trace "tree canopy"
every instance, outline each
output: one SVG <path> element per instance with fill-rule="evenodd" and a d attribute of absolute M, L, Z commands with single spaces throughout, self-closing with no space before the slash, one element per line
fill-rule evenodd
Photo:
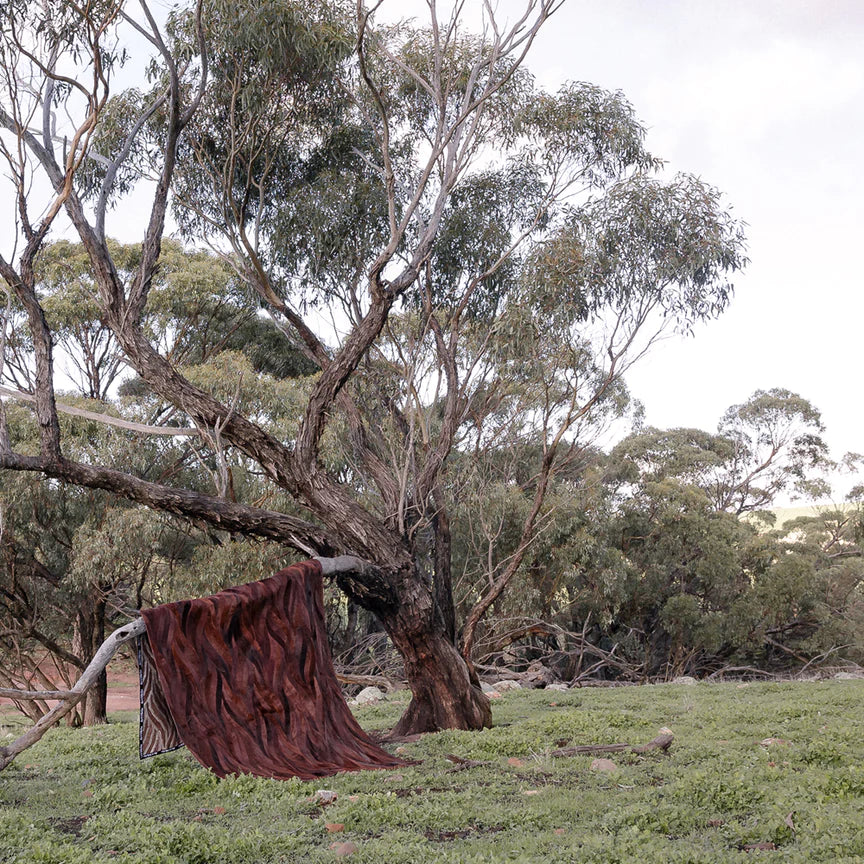
<path fill-rule="evenodd" d="M 525 58 L 559 0 L 528 0 L 523 16 L 504 27 L 487 7 L 484 34 L 465 33 L 457 14 L 440 20 L 434 2 L 427 23 L 380 24 L 363 4 L 203 0 L 175 11 L 161 28 L 146 4 L 108 0 L 82 8 L 64 0 L 39 5 L 3 2 L 1 128 L 20 241 L 2 252 L 0 273 L 11 291 L 6 320 L 27 321 L 9 374 L 35 397 L 39 448 L 23 449 L 1 420 L 0 466 L 100 490 L 228 532 L 267 538 L 307 554 L 353 553 L 367 564 L 338 578 L 350 598 L 377 615 L 403 658 L 414 697 L 398 731 L 483 726 L 491 715 L 470 664 L 478 625 L 519 571 L 547 518 L 550 488 L 590 451 L 597 431 L 627 407 L 622 375 L 671 327 L 684 331 L 723 312 L 746 257 L 742 227 L 727 211 L 717 190 L 693 175 L 665 176 L 626 97 L 578 81 L 546 93 L 528 73 Z M 152 426 L 171 418 L 188 426 L 211 483 L 186 485 L 180 473 L 159 477 L 74 454 L 59 424 L 53 367 L 55 343 L 67 345 L 96 398 L 111 397 L 114 381 L 149 394 Z M 465 459 L 503 443 L 519 448 L 531 460 L 519 487 L 528 494 L 512 553 L 465 616 L 460 639 L 452 595 L 452 544 L 448 494 Z M 129 191 L 147 181 L 153 198 L 136 251 L 111 243 L 107 226 L 122 213 Z M 114 91 L 118 71 L 136 61 L 122 48 L 134 32 L 154 51 L 135 88 Z M 185 257 L 163 235 L 170 206 L 184 240 L 212 251 Z M 62 210 L 77 233 L 81 247 L 45 246 Z M 231 481 L 233 459 L 269 489 L 257 497 Z M 293 385 L 266 385 L 250 398 L 265 375 L 281 380 L 294 371 L 305 376 Z M 764 446 L 761 431 L 748 443 L 729 423 L 739 450 Z"/>

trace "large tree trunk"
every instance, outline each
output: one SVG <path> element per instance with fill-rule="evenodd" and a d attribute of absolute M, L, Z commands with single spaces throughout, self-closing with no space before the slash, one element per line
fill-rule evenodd
<path fill-rule="evenodd" d="M 412 699 L 407 709 L 393 730 L 393 735 L 406 735 L 448 729 L 475 730 L 491 726 L 491 706 L 475 675 L 447 633 L 447 625 L 436 603 L 432 588 L 415 567 L 408 572 L 398 573 L 392 583 L 399 601 L 394 604 L 382 604 L 367 597 L 364 605 L 379 617 L 395 647 L 402 656 Z"/>
<path fill-rule="evenodd" d="M 412 694 L 411 702 L 393 730 L 393 735 L 405 735 L 449 729 L 474 730 L 492 726 L 491 705 L 462 656 L 452 642 L 442 633 L 430 632 L 419 638 L 416 632 L 409 634 L 394 628 L 389 631 L 394 644 L 403 656 L 407 678 Z"/>
<path fill-rule="evenodd" d="M 84 602 L 79 609 L 73 639 L 73 649 L 85 662 L 93 657 L 105 638 L 105 600 L 99 600 L 92 604 Z M 105 724 L 107 720 L 107 673 L 103 668 L 97 675 L 95 681 L 70 717 L 73 725 L 91 726 Z"/>

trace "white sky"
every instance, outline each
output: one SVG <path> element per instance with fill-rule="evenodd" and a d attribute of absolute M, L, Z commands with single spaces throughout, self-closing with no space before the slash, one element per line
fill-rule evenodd
<path fill-rule="evenodd" d="M 607 0 L 600 2 L 568 1 L 540 35 L 531 65 L 541 82 L 552 88 L 565 80 L 583 80 L 624 92 L 649 130 L 648 148 L 669 162 L 670 169 L 693 172 L 723 191 L 737 216 L 747 221 L 751 267 L 736 280 L 736 297 L 722 318 L 697 330 L 695 338 L 670 340 L 655 349 L 627 376 L 632 392 L 645 403 L 648 423 L 661 427 L 691 426 L 712 430 L 725 408 L 745 399 L 757 388 L 784 387 L 800 394 L 821 409 L 833 455 L 864 450 L 863 413 L 859 382 L 864 304 L 860 258 L 864 223 L 864 6 L 859 0 Z M 499 9 L 506 14 L 512 4 L 501 2 Z"/>

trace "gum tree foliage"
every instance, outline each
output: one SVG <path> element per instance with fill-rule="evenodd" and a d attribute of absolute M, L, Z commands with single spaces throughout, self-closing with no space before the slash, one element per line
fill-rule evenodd
<path fill-rule="evenodd" d="M 787 543 L 787 530 L 765 533 L 774 516 L 765 512 L 785 490 L 806 494 L 822 488 L 820 472 L 829 465 L 820 414 L 810 402 L 787 390 L 775 388 L 756 392 L 743 403 L 730 407 L 721 418 L 716 435 L 693 429 L 643 429 L 623 440 L 610 453 L 605 482 L 616 503 L 607 531 L 608 541 L 622 552 L 631 575 L 618 612 L 618 632 L 637 635 L 633 642 L 651 674 L 677 674 L 713 671 L 725 664 L 752 664 L 767 668 L 807 662 L 819 653 L 814 647 L 831 648 L 840 630 L 824 614 L 808 618 L 813 650 L 794 654 L 799 635 L 796 601 L 808 605 L 813 589 L 828 578 L 812 548 Z M 807 585 L 783 575 L 787 570 L 808 572 Z M 738 518 L 745 513 L 755 514 L 748 520 Z"/>
<path fill-rule="evenodd" d="M 112 620 L 127 620 L 142 603 L 159 595 L 176 563 L 189 555 L 193 543 L 191 527 L 154 512 L 132 506 L 106 492 L 47 481 L 34 474 L 3 472 L 0 485 L 3 526 L 0 568 L 0 686 L 50 690 L 68 688 L 83 671 L 106 636 Z M 64 448 L 71 458 L 130 465 L 143 473 L 160 458 L 153 447 L 136 446 L 100 423 L 63 420 Z M 26 408 L 16 406 L 8 408 L 9 435 L 19 451 L 30 452 L 39 447 L 36 426 Z M 103 674 L 71 720 L 89 725 L 105 721 L 106 682 Z M 35 720 L 48 710 L 43 702 L 23 702 L 18 706 Z"/>
<path fill-rule="evenodd" d="M 39 455 L 15 451 L 6 432 L 0 438 L 2 465 L 113 493 L 226 530 L 269 538 L 309 554 L 351 553 L 367 563 L 337 580 L 349 597 L 377 615 L 403 659 L 414 698 L 396 731 L 487 725 L 491 712 L 469 665 L 477 626 L 510 583 L 541 528 L 551 480 L 573 463 L 622 397 L 621 376 L 666 328 L 689 328 L 722 312 L 730 299 L 732 274 L 745 263 L 740 225 L 722 208 L 718 191 L 688 174 L 665 180 L 644 145 L 644 133 L 625 97 L 577 81 L 552 94 L 539 89 L 523 64 L 539 29 L 555 11 L 557 0 L 532 0 L 514 22 L 495 22 L 488 5 L 484 35 L 470 34 L 430 2 L 427 23 L 381 25 L 365 6 L 336 2 L 205 2 L 177 12 L 161 31 L 145 3 L 99 2 L 83 8 L 58 0 L 37 7 L 15 0 L 2 4 L 4 92 L 0 121 L 21 242 L 0 257 L 0 272 L 25 314 L 33 348 L 32 379 L 40 436 Z M 182 489 L 64 453 L 52 382 L 52 331 L 36 289 L 34 262 L 62 209 L 91 260 L 93 301 L 124 358 L 151 393 L 193 422 L 218 466 L 232 450 L 298 507 L 279 510 L 229 492 L 224 470 L 214 472 L 211 490 Z M 277 429 L 236 404 L 221 380 L 193 379 L 146 331 L 153 286 L 162 263 L 165 216 L 170 202 L 187 240 L 209 244 L 244 282 L 252 307 L 271 317 L 316 370 L 290 424 Z M 458 648 L 451 585 L 451 536 L 446 491 L 459 455 L 517 433 L 535 441 L 530 499 L 513 553 L 494 572 L 466 615 Z M 141 176 L 152 179 L 152 202 L 136 268 L 124 276 L 106 238 L 106 213 L 122 213 L 124 196 Z M 147 80 L 134 91 L 112 92 L 111 81 L 129 31 L 147 40 L 153 52 Z M 350 471 L 334 473 L 322 450 L 327 435 L 339 435 Z M 51 190 L 38 202 L 28 192 L 31 172 L 46 177 Z"/>
<path fill-rule="evenodd" d="M 594 595 L 594 614 L 604 621 L 602 636 L 607 647 L 618 642 L 617 655 L 647 675 L 708 674 L 727 667 L 755 667 L 766 670 L 791 670 L 822 663 L 861 662 L 862 566 L 860 542 L 855 539 L 859 515 L 853 511 L 826 511 L 767 532 L 763 524 L 720 510 L 705 491 L 670 475 L 661 480 L 646 480 L 607 523 L 606 543 L 619 550 L 624 563 L 611 587 Z"/>
<path fill-rule="evenodd" d="M 588 449 L 570 470 L 559 472 L 547 495 L 544 522 L 513 581 L 511 594 L 500 599 L 478 642 L 478 656 L 486 662 L 525 663 L 545 654 L 563 677 L 592 673 L 631 678 L 711 673 L 732 665 L 784 670 L 824 661 L 857 660 L 861 614 L 860 515 L 855 507 L 826 512 L 772 529 L 774 515 L 756 508 L 771 506 L 782 486 L 766 484 L 761 475 L 806 481 L 808 489 L 826 460 L 817 436 L 818 412 L 800 397 L 776 389 L 759 393 L 724 414 L 724 423 L 742 417 L 786 444 L 763 453 L 754 447 L 745 461 L 739 441 L 769 437 L 739 422 L 737 439 L 694 429 L 638 429 L 606 454 Z M 509 442 L 504 452 L 474 453 L 454 496 L 454 564 L 458 605 L 518 543 L 518 527 L 530 503 L 528 444 Z M 812 443 L 820 459 L 800 458 L 794 441 Z M 778 470 L 774 462 L 787 466 L 798 459 L 797 468 Z M 738 511 L 742 498 L 747 505 L 744 520 Z M 740 483 L 746 476 L 752 491 Z"/>
<path fill-rule="evenodd" d="M 153 280 L 143 326 L 150 340 L 175 363 L 185 366 L 202 363 L 223 350 L 241 351 L 257 371 L 283 378 L 310 372 L 312 367 L 287 344 L 284 336 L 272 322 L 258 317 L 250 306 L 243 284 L 232 270 L 216 257 L 205 252 L 186 253 L 175 240 L 164 241 L 159 268 Z M 89 259 L 83 244 L 62 240 L 44 246 L 35 263 L 36 292 L 62 357 L 62 368 L 80 395 L 93 400 L 107 401 L 125 375 L 122 389 L 135 390 L 116 339 L 102 319 Z M 18 389 L 31 390 L 33 380 L 33 345 L 27 329 L 23 306 L 13 298 L 8 313 L 4 380 Z M 106 241 L 121 278 L 127 282 L 140 264 L 141 247 Z"/>
<path fill-rule="evenodd" d="M 717 509 L 737 515 L 770 508 L 782 492 L 816 499 L 830 492 L 821 474 L 832 466 L 822 434 L 824 430 L 820 413 L 807 399 L 780 387 L 767 391 L 758 390 L 744 403 L 731 406 L 720 420 L 716 435 L 695 429 L 643 430 L 624 440 L 613 449 L 612 458 L 620 467 L 620 480 L 627 481 L 628 475 L 659 481 L 671 476 L 701 487 Z"/>
<path fill-rule="evenodd" d="M 139 507 L 110 494 L 41 480 L 38 476 L 5 472 L 0 481 L 4 554 L 0 576 L 0 619 L 4 642 L 3 686 L 21 685 L 24 689 L 55 689 L 85 668 L 112 622 L 119 626 L 143 604 L 197 591 L 206 593 L 237 581 L 237 573 L 268 575 L 279 560 L 266 546 L 245 547 Z M 184 253 L 176 243 L 165 241 L 160 271 L 155 276 L 144 326 L 152 340 L 195 380 L 220 381 L 226 395 L 232 399 L 245 376 L 250 386 L 241 387 L 240 404 L 276 425 L 285 422 L 285 403 L 297 402 L 292 379 L 309 364 L 290 350 L 278 327 L 249 310 L 235 274 L 217 258 L 204 252 Z M 63 241 L 44 246 L 36 262 L 37 294 L 70 369 L 74 391 L 59 394 L 63 406 L 106 411 L 99 397 L 126 371 L 121 355 L 93 300 L 89 260 L 82 245 Z M 255 499 L 268 492 L 231 453 L 223 464 L 185 438 L 133 440 L 97 422 L 62 416 L 65 451 L 79 459 L 121 469 L 134 465 L 138 476 L 204 490 L 224 480 L 225 494 Z M 151 424 L 165 417 L 165 406 L 149 394 L 138 378 L 126 378 L 119 387 L 121 412 L 128 419 Z M 16 364 L 6 375 L 7 385 L 32 380 L 31 357 L 20 305 L 11 307 L 7 347 Z M 8 431 L 15 450 L 36 452 L 39 439 L 34 425 L 18 407 Z M 104 675 L 73 720 L 88 724 L 105 721 Z M 111 243 L 112 256 L 128 279 L 140 258 L 140 248 Z M 46 709 L 38 703 L 21 703 L 34 718 Z"/>
<path fill-rule="evenodd" d="M 763 595 L 764 628 L 775 637 L 770 644 L 775 657 L 782 652 L 788 662 L 790 651 L 793 659 L 819 657 L 834 660 L 848 658 L 860 664 L 864 655 L 864 558 L 862 508 L 858 505 L 836 509 L 823 507 L 815 515 L 800 517 L 785 524 L 774 532 L 785 554 L 778 556 L 771 573 L 772 579 Z M 776 596 L 769 593 L 773 586 Z"/>

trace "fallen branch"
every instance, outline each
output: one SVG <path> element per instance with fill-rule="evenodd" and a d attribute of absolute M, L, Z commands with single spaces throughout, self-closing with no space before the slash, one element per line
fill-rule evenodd
<path fill-rule="evenodd" d="M 745 673 L 753 675 L 759 675 L 768 678 L 774 678 L 776 674 L 762 670 L 756 667 L 748 666 L 725 666 L 708 675 L 705 680 L 713 680 L 716 678 L 721 678 L 727 674 L 734 673 L 738 674 Z"/>
<path fill-rule="evenodd" d="M 474 760 L 461 757 L 454 754 L 446 754 L 445 758 L 457 767 L 450 769 L 443 773 L 452 773 L 480 766 L 484 766 L 491 763 L 487 761 Z"/>
<path fill-rule="evenodd" d="M 340 683 L 365 686 L 373 686 L 383 690 L 388 693 L 396 691 L 399 686 L 386 676 L 376 675 L 353 674 L 336 671 L 336 678 Z"/>
<path fill-rule="evenodd" d="M 63 696 L 38 696 L 34 698 L 60 698 L 60 702 L 24 733 L 7 746 L 0 748 L 0 770 L 5 769 L 17 755 L 37 742 L 51 727 L 74 709 L 97 679 L 121 645 L 145 633 L 144 619 L 138 619 L 116 630 L 104 641 L 87 667 L 70 691 L 42 691 L 46 693 L 63 693 Z M 11 691 L 15 693 L 30 693 L 38 691 Z M 26 698 L 15 695 L 10 698 Z"/>
<path fill-rule="evenodd" d="M 551 752 L 551 757 L 566 757 L 585 754 L 620 752 L 628 750 L 636 754 L 640 754 L 655 750 L 667 751 L 674 739 L 674 733 L 663 731 L 651 741 L 644 745 L 632 745 L 628 743 L 620 743 L 605 745 L 583 745 L 561 748 Z M 492 764 L 488 761 L 482 761 L 469 759 L 453 754 L 446 754 L 445 758 L 456 766 L 444 773 L 451 773 L 475 767 Z"/>
<path fill-rule="evenodd" d="M 646 744 L 639 746 L 626 743 L 620 743 L 604 745 L 583 745 L 561 748 L 551 752 L 552 757 L 566 757 L 585 754 L 629 751 L 639 754 L 655 750 L 667 751 L 674 740 L 674 734 L 670 732 L 663 732 Z"/>
<path fill-rule="evenodd" d="M 584 679 L 580 677 L 578 680 L 570 684 L 571 689 L 579 689 L 584 687 L 601 688 L 615 688 L 639 686 L 644 683 L 657 683 L 659 679 L 646 679 L 642 681 L 624 680 L 613 680 L 597 678 L 590 678 Z"/>

